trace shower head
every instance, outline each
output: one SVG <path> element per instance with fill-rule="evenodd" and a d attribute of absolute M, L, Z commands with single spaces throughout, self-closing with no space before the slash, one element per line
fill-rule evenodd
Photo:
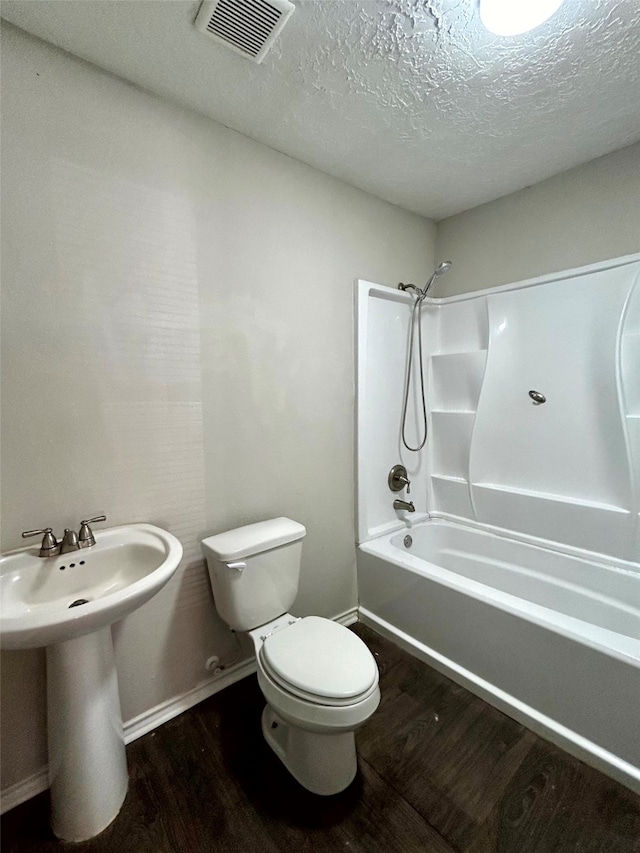
<path fill-rule="evenodd" d="M 420 302 L 423 300 L 436 277 L 448 271 L 452 266 L 452 261 L 445 261 L 440 263 L 423 289 L 421 289 L 412 284 L 408 284 L 400 283 L 397 288 L 406 292 L 407 290 L 412 289 Z"/>
<path fill-rule="evenodd" d="M 452 266 L 452 261 L 445 261 L 440 263 L 425 286 L 422 291 L 423 299 L 427 292 L 432 285 L 436 278 L 438 276 L 447 272 Z"/>

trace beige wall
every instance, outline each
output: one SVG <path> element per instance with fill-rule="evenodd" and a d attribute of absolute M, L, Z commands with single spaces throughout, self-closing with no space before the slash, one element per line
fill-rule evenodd
<path fill-rule="evenodd" d="M 640 248 L 640 143 L 600 158 L 510 195 L 441 221 L 437 226 L 437 259 L 452 259 L 454 268 L 438 281 L 434 296 L 445 296 L 521 280 L 637 252 Z"/>
<path fill-rule="evenodd" d="M 234 638 L 215 616 L 198 544 L 204 535 L 283 513 L 307 525 L 300 593 L 294 612 L 332 616 L 355 605 L 353 410 L 354 378 L 353 333 L 354 278 L 361 277 L 393 285 L 402 280 L 423 280 L 433 264 L 434 224 L 365 194 L 192 113 L 162 101 L 7 26 L 3 38 L 2 502 L 3 550 L 20 545 L 21 530 L 52 524 L 57 533 L 88 515 L 106 512 L 109 526 L 146 519 L 178 534 L 185 548 L 185 562 L 168 588 L 114 630 L 124 715 L 129 720 L 207 679 L 204 663 L 211 654 L 231 663 L 238 652 Z M 44 658 L 41 652 L 4 652 L 3 657 L 3 788 L 18 782 L 41 767 L 46 759 L 44 729 Z"/>

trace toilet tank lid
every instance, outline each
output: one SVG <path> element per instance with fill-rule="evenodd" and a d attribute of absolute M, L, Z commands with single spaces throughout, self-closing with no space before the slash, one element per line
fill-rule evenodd
<path fill-rule="evenodd" d="M 223 561 L 231 561 L 254 555 L 301 539 L 307 534 L 304 525 L 284 517 L 280 517 L 248 525 L 227 531 L 207 538 L 202 541 L 203 549 L 217 559 Z"/>

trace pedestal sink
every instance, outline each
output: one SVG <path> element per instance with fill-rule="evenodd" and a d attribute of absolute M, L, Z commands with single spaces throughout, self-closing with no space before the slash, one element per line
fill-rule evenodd
<path fill-rule="evenodd" d="M 117 816 L 129 786 L 117 679 L 110 626 L 152 598 L 173 575 L 182 556 L 182 544 L 171 534 L 150 524 L 133 524 L 97 532 L 95 546 L 50 558 L 38 557 L 39 546 L 20 549 L 0 557 L 0 644 L 7 649 L 47 647 L 47 683 L 49 767 L 53 832 L 66 841 L 82 841 L 99 833 Z"/>

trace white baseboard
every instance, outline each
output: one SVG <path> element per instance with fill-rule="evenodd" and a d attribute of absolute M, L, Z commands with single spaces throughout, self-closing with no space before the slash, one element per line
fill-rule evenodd
<path fill-rule="evenodd" d="M 207 698 L 256 671 L 256 662 L 254 658 L 250 658 L 223 670 L 221 674 L 201 682 L 189 690 L 146 711 L 128 721 L 124 726 L 124 737 L 127 744 L 146 734 L 172 719 Z"/>
<path fill-rule="evenodd" d="M 359 621 L 359 610 L 358 606 L 355 606 L 333 617 L 333 621 L 336 621 L 345 626 L 349 626 Z"/>
<path fill-rule="evenodd" d="M 0 815 L 4 813 L 33 797 L 41 793 L 49 787 L 48 774 L 48 766 L 44 767 L 22 780 L 6 788 L 2 792 L 0 802 Z"/>
<path fill-rule="evenodd" d="M 155 706 L 124 723 L 124 739 L 127 744 L 150 732 L 202 701 L 256 671 L 256 662 L 254 658 L 249 658 L 227 668 L 220 674 L 200 683 L 183 693 Z M 48 769 L 47 765 L 26 778 L 2 790 L 0 794 L 0 815 L 42 792 L 48 788 Z M 335 616 L 333 620 L 347 626 L 358 621 L 358 607 L 353 607 Z"/>

